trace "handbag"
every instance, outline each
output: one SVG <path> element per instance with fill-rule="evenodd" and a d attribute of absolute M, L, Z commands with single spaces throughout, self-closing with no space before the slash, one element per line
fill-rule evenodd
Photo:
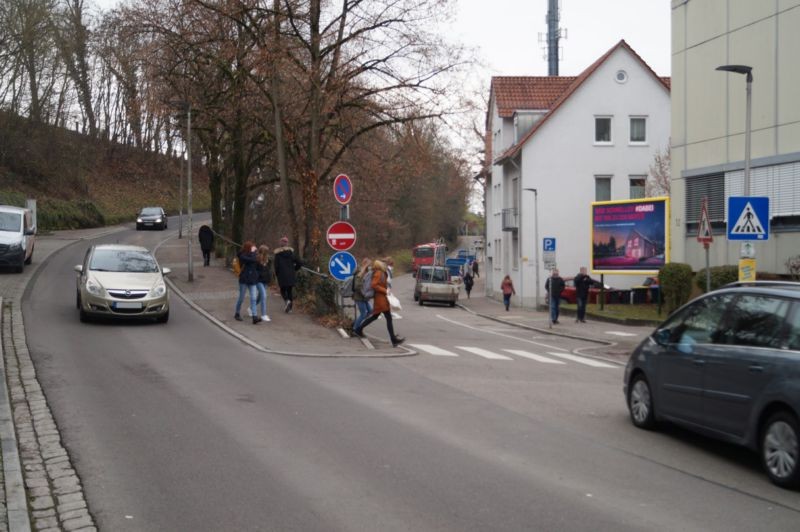
<path fill-rule="evenodd" d="M 402 307 L 400 301 L 392 292 L 387 295 L 387 299 L 389 303 L 392 310 L 402 310 Z"/>

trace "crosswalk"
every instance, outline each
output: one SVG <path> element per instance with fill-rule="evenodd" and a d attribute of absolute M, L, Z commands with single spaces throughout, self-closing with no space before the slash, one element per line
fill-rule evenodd
<path fill-rule="evenodd" d="M 597 368 L 615 368 L 619 366 L 596 359 L 569 353 L 563 353 L 552 351 L 548 351 L 544 354 L 533 353 L 528 351 L 515 349 L 502 349 L 504 354 L 477 347 L 467 346 L 453 346 L 454 351 L 428 344 L 407 344 L 413 348 L 428 355 L 447 357 L 459 357 L 464 352 L 489 360 L 512 361 L 517 357 L 545 364 L 558 365 L 563 365 L 569 362 Z"/>

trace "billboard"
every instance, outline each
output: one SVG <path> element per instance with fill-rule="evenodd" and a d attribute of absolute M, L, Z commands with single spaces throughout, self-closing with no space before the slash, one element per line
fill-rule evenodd
<path fill-rule="evenodd" d="M 617 201 L 593 202 L 591 206 L 592 212 L 592 272 L 602 274 L 654 274 L 669 261 L 669 197 Z"/>

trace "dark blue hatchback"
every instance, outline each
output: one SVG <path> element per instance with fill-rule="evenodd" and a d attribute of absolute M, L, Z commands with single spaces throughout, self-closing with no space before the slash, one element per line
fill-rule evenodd
<path fill-rule="evenodd" d="M 680 308 L 635 349 L 627 363 L 624 380 L 624 391 L 633 424 L 641 428 L 653 428 L 659 420 L 670 421 L 715 438 L 743 445 L 758 451 L 767 474 L 775 484 L 789 488 L 800 488 L 800 291 L 800 283 L 756 282 L 733 284 L 705 295 Z"/>

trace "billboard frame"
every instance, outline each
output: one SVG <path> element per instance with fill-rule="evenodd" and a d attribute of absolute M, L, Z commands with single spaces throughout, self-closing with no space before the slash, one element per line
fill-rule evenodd
<path fill-rule="evenodd" d="M 665 196 L 659 196 L 659 197 L 592 202 L 590 206 L 590 241 L 591 273 L 596 274 L 637 275 L 654 275 L 658 273 L 658 268 L 611 269 L 600 267 L 596 267 L 596 258 L 594 252 L 595 233 L 596 229 L 595 222 L 595 210 L 598 206 L 602 207 L 639 204 L 663 203 L 664 207 L 664 218 L 663 222 L 664 232 L 664 264 L 670 263 L 670 198 Z"/>

